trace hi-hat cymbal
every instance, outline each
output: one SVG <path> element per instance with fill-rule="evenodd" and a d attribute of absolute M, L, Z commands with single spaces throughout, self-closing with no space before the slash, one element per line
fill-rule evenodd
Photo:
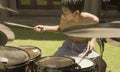
<path fill-rule="evenodd" d="M 114 38 L 118 37 L 116 38 L 120 37 L 120 23 L 98 23 L 100 24 L 95 24 L 85 25 L 81 25 L 70 27 L 67 28 L 62 31 L 63 33 L 64 34 L 70 36 L 81 37 L 90 38 L 94 37 L 99 38 Z"/>
<path fill-rule="evenodd" d="M 8 39 L 8 41 L 13 41 L 15 39 L 15 35 L 13 31 L 9 28 L 6 26 L 2 24 L 0 24 L 0 31 L 4 33 L 6 35 L 7 39 L 6 40 Z M 1 38 L 0 40 L 2 40 Z M 3 34 L 2 33 L 2 35 L 3 35 Z"/>

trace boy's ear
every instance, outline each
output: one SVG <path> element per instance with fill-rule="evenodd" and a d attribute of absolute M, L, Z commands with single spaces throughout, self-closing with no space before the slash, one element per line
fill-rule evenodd
<path fill-rule="evenodd" d="M 73 13 L 76 15 L 80 14 L 80 12 L 81 11 L 77 10 Z"/>

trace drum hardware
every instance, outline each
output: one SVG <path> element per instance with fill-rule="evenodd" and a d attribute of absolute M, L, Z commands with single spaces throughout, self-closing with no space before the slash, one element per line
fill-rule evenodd
<path fill-rule="evenodd" d="M 64 34 L 68 36 L 82 37 L 87 38 L 94 38 L 92 37 L 99 38 L 116 38 L 120 37 L 120 32 L 119 34 L 120 30 L 120 23 L 100 23 L 98 24 L 83 25 L 79 25 L 66 28 L 62 31 L 63 33 Z"/>
<path fill-rule="evenodd" d="M 100 49 L 100 57 L 101 55 L 100 63 L 100 67 L 99 72 L 101 72 L 102 68 L 102 60 L 101 60 L 103 56 L 104 48 L 104 40 L 102 38 L 98 38 L 97 44 L 98 42 Z"/>

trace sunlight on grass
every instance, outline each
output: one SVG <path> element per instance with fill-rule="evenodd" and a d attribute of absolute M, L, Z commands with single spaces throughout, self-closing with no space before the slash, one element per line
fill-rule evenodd
<path fill-rule="evenodd" d="M 119 55 L 120 51 L 120 47 L 117 47 L 107 44 L 106 43 L 104 55 L 104 59 L 106 60 L 108 66 L 107 67 L 107 71 L 110 72 L 120 72 L 120 68 L 119 70 L 120 64 L 120 53 Z"/>

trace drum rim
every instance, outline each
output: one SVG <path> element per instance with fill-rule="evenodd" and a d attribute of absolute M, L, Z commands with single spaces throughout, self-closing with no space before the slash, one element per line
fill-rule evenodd
<path fill-rule="evenodd" d="M 95 61 L 92 60 L 88 58 L 83 58 L 90 61 L 94 64 L 92 66 L 85 68 L 81 68 L 81 70 L 91 68 L 95 67 L 96 64 Z M 71 57 L 75 57 L 80 58 L 77 56 L 68 56 Z M 75 61 L 75 63 L 76 63 L 76 62 Z"/>
<path fill-rule="evenodd" d="M 38 60 L 41 56 L 41 51 L 42 53 L 41 49 L 35 46 L 29 45 L 24 45 L 20 46 L 17 48 L 24 49 L 26 48 L 20 48 L 23 47 L 33 47 L 35 50 L 35 48 L 39 50 L 39 54 L 36 56 L 32 58 L 30 58 L 30 61 L 33 61 L 37 59 Z M 29 54 L 29 58 L 30 56 L 30 55 L 27 51 L 23 50 Z"/>
<path fill-rule="evenodd" d="M 29 64 L 29 60 L 22 63 L 13 65 L 9 65 L 5 66 L 8 68 L 6 69 L 12 69 L 21 67 L 26 65 Z"/>
<path fill-rule="evenodd" d="M 70 58 L 71 57 L 61 56 L 44 56 L 46 57 L 41 57 L 35 64 L 38 65 L 36 63 L 38 63 L 40 59 L 46 58 L 49 57 L 63 57 L 71 59 L 73 62 L 74 63 L 68 66 L 55 68 L 51 67 L 42 66 L 40 65 L 42 67 L 55 69 L 61 69 L 65 68 L 70 67 L 76 64 L 74 59 Z"/>
<path fill-rule="evenodd" d="M 17 68 L 23 66 L 24 66 L 29 63 L 30 57 L 28 53 L 23 50 L 18 48 L 19 47 L 7 46 L 1 46 L 4 47 L 11 48 L 15 48 L 24 52 L 25 52 L 28 57 L 28 59 L 26 59 L 26 61 L 16 64 L 10 65 L 9 64 L 5 66 L 9 69 Z"/>

